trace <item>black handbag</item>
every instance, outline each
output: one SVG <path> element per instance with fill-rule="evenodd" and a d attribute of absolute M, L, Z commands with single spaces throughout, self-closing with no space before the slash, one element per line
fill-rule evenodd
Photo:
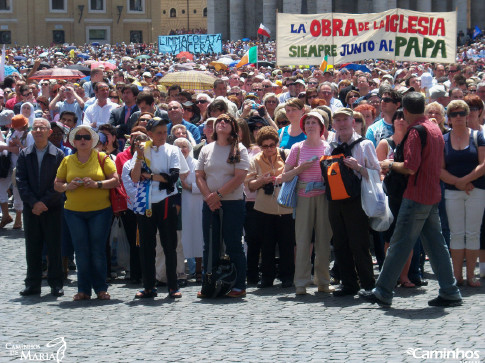
<path fill-rule="evenodd" d="M 0 157 L 0 178 L 6 178 L 10 170 L 11 166 L 11 156 L 9 151 L 8 155 L 3 155 L 3 152 L 2 155 Z"/>
<path fill-rule="evenodd" d="M 236 283 L 237 273 L 234 263 L 231 262 L 229 257 L 222 252 L 224 247 L 223 242 L 222 230 L 223 220 L 223 213 L 222 208 L 218 209 L 220 221 L 220 255 L 219 260 L 216 266 L 213 266 L 213 228 L 212 217 L 209 229 L 209 248 L 208 265 L 202 283 L 201 294 L 207 298 L 215 298 L 219 296 L 223 296 L 230 292 Z"/>

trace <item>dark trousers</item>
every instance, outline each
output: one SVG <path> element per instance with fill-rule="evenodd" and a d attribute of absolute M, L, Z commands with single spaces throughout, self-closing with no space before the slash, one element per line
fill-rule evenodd
<path fill-rule="evenodd" d="M 127 210 L 121 214 L 121 218 L 124 226 L 125 231 L 130 247 L 130 279 L 135 280 L 141 279 L 142 274 L 141 272 L 139 247 L 135 245 L 136 243 L 137 220 L 136 216 L 132 210 Z"/>
<path fill-rule="evenodd" d="M 42 277 L 42 254 L 43 244 L 47 243 L 48 267 L 48 283 L 51 288 L 63 288 L 63 279 L 61 253 L 61 240 L 62 210 L 61 208 L 49 210 L 43 213 L 39 216 L 33 214 L 30 207 L 26 206 L 23 211 L 26 247 L 27 275 L 25 282 L 26 287 L 40 288 Z"/>
<path fill-rule="evenodd" d="M 279 276 L 281 281 L 293 281 L 295 266 L 294 260 L 295 238 L 295 222 L 291 214 L 281 215 L 276 215 L 260 213 L 259 231 L 261 231 L 263 236 L 262 257 L 262 281 L 269 282 L 273 282 L 276 276 L 275 255 L 275 248 L 278 244 L 279 252 Z"/>
<path fill-rule="evenodd" d="M 156 237 L 157 228 L 159 230 L 161 245 L 165 254 L 167 284 L 169 290 L 178 290 L 176 269 L 177 263 L 176 251 L 177 243 L 177 235 L 176 231 L 177 225 L 177 214 L 176 209 L 172 202 L 173 197 L 169 197 L 158 203 L 152 204 L 152 211 L 153 215 L 150 218 L 145 215 L 136 215 L 139 229 L 140 243 L 140 257 L 143 285 L 146 290 L 150 290 L 154 288 L 156 283 L 155 257 Z"/>
<path fill-rule="evenodd" d="M 247 247 L 247 278 L 249 282 L 257 282 L 259 279 L 259 263 L 262 244 L 261 231 L 258 227 L 260 218 L 262 213 L 254 210 L 254 202 L 245 202 L 246 213 L 244 226 L 245 240 Z"/>
<path fill-rule="evenodd" d="M 363 211 L 360 198 L 355 198 L 350 200 L 334 201 L 329 201 L 329 218 L 333 234 L 334 250 L 340 273 L 340 277 L 344 288 L 355 290 L 359 290 L 359 281 L 362 288 L 367 290 L 374 287 L 375 281 L 373 271 L 372 258 L 370 253 L 369 228 L 368 218 Z"/>

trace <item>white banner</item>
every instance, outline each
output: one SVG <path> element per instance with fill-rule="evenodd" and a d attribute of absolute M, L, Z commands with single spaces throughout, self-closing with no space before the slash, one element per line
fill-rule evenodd
<path fill-rule="evenodd" d="M 368 59 L 385 59 L 403 61 L 454 63 L 456 58 L 457 17 L 455 12 L 441 12 L 425 13 L 400 9 L 393 9 L 381 13 L 359 14 L 346 14 L 332 13 L 307 15 L 283 13 L 277 13 L 277 65 L 319 65 L 324 57 L 328 55 L 328 64 L 340 64 Z"/>

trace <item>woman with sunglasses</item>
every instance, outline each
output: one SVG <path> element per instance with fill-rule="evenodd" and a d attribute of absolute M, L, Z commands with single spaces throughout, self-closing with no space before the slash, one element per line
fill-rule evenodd
<path fill-rule="evenodd" d="M 452 128 L 450 132 L 444 135 L 445 144 L 444 157 L 442 164 L 441 178 L 445 183 L 445 194 L 446 208 L 450 230 L 450 249 L 455 277 L 459 285 L 463 283 L 463 262 L 466 258 L 467 285 L 473 287 L 480 287 L 480 282 L 475 279 L 475 265 L 480 251 L 480 230 L 484 214 L 485 196 L 485 140 L 483 134 L 467 126 L 467 117 L 470 113 L 470 109 L 467 103 L 461 100 L 454 100 L 447 106 L 447 114 L 449 122 Z"/>
<path fill-rule="evenodd" d="M 470 111 L 467 117 L 467 124 L 470 129 L 475 130 L 482 131 L 482 133 L 485 133 L 485 125 L 483 124 L 484 118 L 483 120 L 484 112 L 484 106 L 483 102 L 480 97 L 475 94 L 470 94 L 466 96 L 462 99 L 466 102 L 469 107 Z"/>
<path fill-rule="evenodd" d="M 105 154 L 94 149 L 98 142 L 99 136 L 92 128 L 86 125 L 80 125 L 73 129 L 69 135 L 70 144 L 76 148 L 77 152 L 64 158 L 58 170 L 54 185 L 55 190 L 66 195 L 64 211 L 68 224 L 76 256 L 78 284 L 78 293 L 74 295 L 73 300 L 89 300 L 93 289 L 99 300 L 109 300 L 110 296 L 107 291 L 108 287 L 106 280 L 107 273 L 106 246 L 112 214 L 111 204 L 109 197 L 109 189 L 116 187 L 120 183 L 114 162 Z"/>
<path fill-rule="evenodd" d="M 109 98 L 111 102 L 119 105 L 120 103 L 120 98 L 115 88 L 114 90 L 110 90 L 109 94 Z"/>
<path fill-rule="evenodd" d="M 275 114 L 275 110 L 279 103 L 279 101 L 275 93 L 268 93 L 264 95 L 263 100 L 263 105 L 265 106 L 267 113 L 270 117 L 273 121 L 274 120 Z"/>
<path fill-rule="evenodd" d="M 290 125 L 290 121 L 288 119 L 286 115 L 286 110 L 283 108 L 279 108 L 275 113 L 275 118 L 274 120 L 277 126 L 278 130 L 286 126 Z"/>
<path fill-rule="evenodd" d="M 354 108 L 353 104 L 360 96 L 359 92 L 354 90 L 350 90 L 347 94 L 345 98 L 346 107 L 349 108 Z"/>
<path fill-rule="evenodd" d="M 276 201 L 281 185 L 274 181 L 283 173 L 286 159 L 290 152 L 276 147 L 279 141 L 277 132 L 271 127 L 260 128 L 257 138 L 257 143 L 261 151 L 251 160 L 249 172 L 245 182 L 251 192 L 256 192 L 254 207 L 258 218 L 254 220 L 256 230 L 262 243 L 262 261 L 261 268 L 262 278 L 258 285 L 259 288 L 272 287 L 276 277 L 275 254 L 276 245 L 278 245 L 280 258 L 279 267 L 279 278 L 284 289 L 293 285 L 294 267 L 295 226 L 291 209 L 279 206 Z M 249 264 L 249 252 L 248 254 L 248 266 Z"/>
<path fill-rule="evenodd" d="M 196 98 L 195 104 L 199 109 L 201 117 L 200 122 L 201 124 L 209 117 L 206 112 L 208 107 L 212 101 L 212 98 L 208 95 L 204 93 L 199 93 Z"/>
<path fill-rule="evenodd" d="M 241 242 L 244 219 L 244 206 L 243 185 L 249 166 L 249 160 L 247 149 L 239 142 L 237 121 L 226 113 L 217 118 L 214 125 L 213 142 L 203 147 L 199 156 L 196 172 L 196 179 L 197 185 L 204 198 L 203 211 L 203 224 L 204 246 L 203 256 L 204 266 L 208 266 L 209 244 L 212 240 L 213 261 L 219 261 L 220 222 L 221 224 L 219 209 L 223 210 L 222 230 L 226 251 L 237 270 L 237 279 L 234 287 L 227 296 L 237 298 L 246 296 L 246 260 Z M 211 223 L 213 235 L 211 240 L 209 234 Z M 206 297 L 199 293 L 198 298 Z"/>

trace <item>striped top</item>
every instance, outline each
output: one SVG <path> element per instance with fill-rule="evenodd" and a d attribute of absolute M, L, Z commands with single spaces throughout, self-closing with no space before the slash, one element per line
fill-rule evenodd
<path fill-rule="evenodd" d="M 293 145 L 291 149 L 290 154 L 286 160 L 286 164 L 296 167 L 315 156 L 317 156 L 317 158 L 312 166 L 308 169 L 299 174 L 298 178 L 299 182 L 309 183 L 310 182 L 323 182 L 322 172 L 321 171 L 319 161 L 321 157 L 330 146 L 325 141 L 321 141 L 321 145 L 317 147 L 308 147 L 304 141 Z M 312 197 L 317 195 L 324 194 L 325 190 L 313 190 L 305 194 L 305 188 L 298 190 L 298 196 L 307 197 Z M 297 162 L 298 150 L 301 146 L 298 164 Z"/>

